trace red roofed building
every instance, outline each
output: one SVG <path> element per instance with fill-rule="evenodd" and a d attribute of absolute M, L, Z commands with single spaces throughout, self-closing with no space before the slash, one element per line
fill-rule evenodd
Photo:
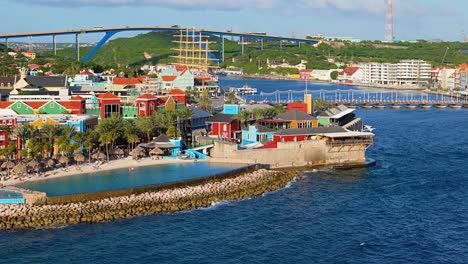
<path fill-rule="evenodd" d="M 136 99 L 137 111 L 137 115 L 150 116 L 153 112 L 157 111 L 158 103 L 162 101 L 157 97 L 151 94 L 144 94 L 137 98 Z"/>
<path fill-rule="evenodd" d="M 177 103 L 178 104 L 184 104 L 182 105 L 186 106 L 186 93 L 180 89 L 176 88 L 173 89 L 167 93 L 167 95 L 173 97 L 173 98 Z"/>
<path fill-rule="evenodd" d="M 306 69 L 302 70 L 299 72 L 300 78 L 301 79 L 307 79 L 311 77 L 312 73 L 313 70 L 311 69 Z"/>
<path fill-rule="evenodd" d="M 361 82 L 363 79 L 363 70 L 358 66 L 354 66 L 350 67 L 346 67 L 341 73 L 340 71 L 338 78 L 339 82 L 344 83 L 352 83 Z"/>
<path fill-rule="evenodd" d="M 0 110 L 0 125 L 6 125 L 8 126 L 10 131 L 13 131 L 17 124 L 17 119 L 16 115 L 18 115 L 12 110 L 10 109 Z M 14 141 L 16 145 L 18 149 L 18 144 L 19 142 L 18 137 L 11 135 L 5 130 L 0 129 L 0 148 L 7 148 L 9 144 L 10 141 Z"/>
<path fill-rule="evenodd" d="M 36 53 L 34 51 L 30 50 L 27 51 L 22 53 L 24 56 L 30 59 L 34 60 L 36 57 Z"/>
<path fill-rule="evenodd" d="M 129 78 L 115 77 L 113 80 L 113 84 L 116 85 L 135 85 L 143 83 L 145 81 L 146 77 L 142 76 L 144 77 L 133 78 Z"/>
<path fill-rule="evenodd" d="M 101 113 L 100 112 L 101 119 L 104 119 L 109 117 L 113 114 L 115 113 L 120 115 L 120 98 L 112 93 L 110 92 L 106 92 L 108 93 L 100 94 L 97 96 Z"/>

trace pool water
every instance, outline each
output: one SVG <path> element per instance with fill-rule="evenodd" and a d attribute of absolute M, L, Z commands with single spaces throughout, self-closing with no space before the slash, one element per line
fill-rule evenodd
<path fill-rule="evenodd" d="M 210 164 L 206 162 L 193 162 L 195 163 L 169 164 L 156 166 L 135 168 L 133 170 L 123 169 L 79 175 L 74 176 L 22 183 L 16 186 L 21 188 L 44 192 L 49 196 L 59 196 L 76 194 L 91 193 L 131 188 L 152 185 L 181 181 L 209 176 L 234 170 L 242 166 L 241 165 L 217 164 Z"/>
<path fill-rule="evenodd" d="M 7 204 L 20 203 L 24 203 L 24 200 L 22 194 L 18 192 L 10 190 L 2 189 L 0 189 L 0 204 Z"/>

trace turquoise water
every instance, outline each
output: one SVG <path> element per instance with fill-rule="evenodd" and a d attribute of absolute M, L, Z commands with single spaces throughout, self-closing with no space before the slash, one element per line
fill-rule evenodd
<path fill-rule="evenodd" d="M 0 190 L 0 204 L 13 204 L 24 203 L 24 201 L 23 197 L 21 193 L 9 190 L 1 189 Z"/>
<path fill-rule="evenodd" d="M 169 164 L 165 165 L 135 168 L 134 170 L 123 169 L 79 175 L 68 177 L 29 182 L 18 185 L 18 187 L 44 192 L 49 196 L 57 196 L 115 190 L 165 183 L 187 180 L 226 172 L 241 167 L 238 165 L 220 165 L 210 164 L 206 162 L 195 162 L 193 163 Z"/>

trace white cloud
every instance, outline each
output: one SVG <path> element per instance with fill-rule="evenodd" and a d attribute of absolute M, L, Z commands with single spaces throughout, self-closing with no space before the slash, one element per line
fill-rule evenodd
<path fill-rule="evenodd" d="M 92 6 L 155 6 L 174 9 L 182 9 L 201 10 L 205 9 L 212 10 L 226 10 L 230 11 L 250 9 L 282 9 L 297 10 L 302 12 L 306 9 L 311 10 L 315 10 L 324 9 L 343 12 L 374 13 L 383 12 L 385 7 L 384 0 L 288 0 L 290 1 L 282 0 L 17 0 L 23 3 L 59 7 Z"/>

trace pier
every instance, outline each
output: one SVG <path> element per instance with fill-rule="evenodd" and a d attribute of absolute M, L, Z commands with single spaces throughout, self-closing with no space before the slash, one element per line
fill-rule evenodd
<path fill-rule="evenodd" d="M 425 109 L 432 108 L 468 108 L 468 97 L 457 94 L 448 94 L 412 91 L 386 91 L 364 90 L 353 90 L 348 89 L 344 90 L 299 90 L 277 91 L 267 93 L 262 91 L 258 95 L 252 96 L 244 96 L 245 101 L 253 101 L 273 103 L 287 103 L 299 100 L 303 100 L 305 94 L 311 94 L 316 101 L 320 97 L 326 104 L 343 104 L 351 108 L 376 109 L 421 108 Z"/>

